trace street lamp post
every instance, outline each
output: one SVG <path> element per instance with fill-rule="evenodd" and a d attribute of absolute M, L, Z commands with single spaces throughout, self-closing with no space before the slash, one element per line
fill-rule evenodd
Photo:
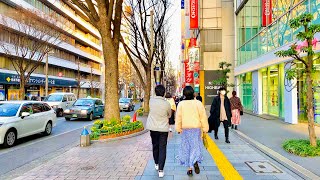
<path fill-rule="evenodd" d="M 47 53 L 46 59 L 45 72 L 46 76 L 45 83 L 45 96 L 48 97 L 48 59 L 49 53 Z"/>

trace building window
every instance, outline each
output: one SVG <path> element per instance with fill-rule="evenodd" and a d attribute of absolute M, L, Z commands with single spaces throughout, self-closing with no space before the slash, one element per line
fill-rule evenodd
<path fill-rule="evenodd" d="M 206 30 L 202 30 L 201 33 L 201 38 L 202 36 L 204 40 L 202 45 L 203 47 L 204 52 L 222 52 L 222 30 L 220 29 L 210 29 Z"/>
<path fill-rule="evenodd" d="M 240 75 L 240 83 L 241 81 L 240 88 L 240 95 L 241 99 L 244 109 L 251 111 L 253 110 L 252 101 L 252 95 L 253 97 L 252 90 L 252 73 L 250 72 L 243 75 Z"/>

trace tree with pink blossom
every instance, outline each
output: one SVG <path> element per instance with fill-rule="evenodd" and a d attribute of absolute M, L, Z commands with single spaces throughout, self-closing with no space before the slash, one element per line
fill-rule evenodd
<path fill-rule="evenodd" d="M 306 79 L 307 93 L 306 91 L 307 101 L 307 107 L 308 127 L 310 143 L 311 146 L 316 147 L 317 145 L 317 140 L 315 132 L 314 112 L 314 108 L 313 100 L 314 96 L 313 85 L 313 81 L 312 76 L 315 71 L 314 65 L 314 61 L 320 58 L 316 58 L 314 49 L 315 49 L 319 41 L 315 38 L 315 34 L 320 32 L 320 24 L 310 24 L 314 18 L 312 14 L 303 14 L 289 21 L 290 27 L 293 29 L 297 29 L 303 26 L 303 30 L 297 34 L 296 38 L 301 43 L 295 43 L 287 50 L 282 50 L 275 53 L 278 57 L 290 57 L 293 59 L 292 62 L 299 62 L 303 64 L 303 69 L 295 67 L 290 69 L 286 70 L 286 79 L 290 81 L 296 79 L 300 77 L 305 77 Z"/>

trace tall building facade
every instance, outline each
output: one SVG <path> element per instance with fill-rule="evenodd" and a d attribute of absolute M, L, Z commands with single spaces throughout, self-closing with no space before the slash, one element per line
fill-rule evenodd
<path fill-rule="evenodd" d="M 0 0 L 0 14 L 5 17 L 7 12 L 15 10 L 18 7 L 29 10 L 36 11 L 55 18 L 57 22 L 64 23 L 64 26 L 57 26 L 57 30 L 61 33 L 61 43 L 55 46 L 53 50 L 48 56 L 49 94 L 55 92 L 72 92 L 77 93 L 78 80 L 79 78 L 81 87 L 80 92 L 80 97 L 85 97 L 89 95 L 98 97 L 102 95 L 100 89 L 102 87 L 101 83 L 103 57 L 102 56 L 101 38 L 99 32 L 88 21 L 87 17 L 77 8 L 71 4 L 67 4 L 62 0 Z M 5 56 L 5 52 L 0 47 L 0 91 L 2 95 L 0 100 L 13 100 L 18 98 L 19 94 L 19 77 L 9 59 Z M 27 96 L 45 96 L 45 63 L 46 59 L 45 57 L 40 66 L 35 70 L 26 86 L 25 92 Z M 0 33 L 0 40 L 10 44 L 10 38 L 12 34 L 8 33 Z M 0 24 L 1 28 L 13 28 L 4 24 Z M 17 32 L 18 35 L 23 32 Z M 43 19 L 44 23 L 47 20 Z M 80 73 L 80 78 L 78 77 Z M 93 92 L 91 90 L 92 86 Z"/>
<path fill-rule="evenodd" d="M 286 69 L 290 68 L 289 64 L 285 63 L 293 59 L 287 58 L 278 58 L 275 54 L 276 51 L 288 49 L 296 41 L 296 34 L 303 29 L 292 30 L 289 26 L 289 21 L 293 18 L 301 14 L 308 12 L 313 14 L 315 19 L 312 23 L 320 23 L 320 0 L 237 0 L 235 9 L 236 19 L 236 50 L 235 73 L 237 88 L 240 93 L 244 108 L 256 114 L 266 114 L 278 117 L 289 123 L 296 124 L 300 120 L 306 120 L 306 107 L 305 78 L 302 77 L 290 82 L 286 79 Z M 315 86 L 314 108 L 315 110 L 315 121 L 320 123 L 320 95 L 319 86 Z M 314 78 L 315 85 L 320 83 L 320 61 L 316 59 L 315 64 L 316 70 Z M 319 52 L 319 46 L 314 51 Z M 319 39 L 319 33 L 315 36 Z"/>
<path fill-rule="evenodd" d="M 234 82 L 234 71 L 233 71 L 235 59 L 235 34 L 234 21 L 235 17 L 234 12 L 234 4 L 233 0 L 181 0 L 182 33 L 181 74 L 181 82 L 187 84 L 188 73 L 189 71 L 186 72 L 185 61 L 194 63 L 194 69 L 191 70 L 194 74 L 191 85 L 195 87 L 196 92 L 199 92 L 203 98 L 206 105 L 211 105 L 213 97 L 217 95 L 217 91 L 220 87 L 212 85 L 212 81 L 219 77 L 218 71 L 220 62 L 232 63 L 229 82 Z M 197 9 L 196 13 L 197 17 L 193 21 L 194 9 Z M 196 20 L 197 21 L 198 28 L 192 28 Z M 197 60 L 199 60 L 199 70 L 197 67 Z M 228 90 L 231 91 L 232 87 Z"/>

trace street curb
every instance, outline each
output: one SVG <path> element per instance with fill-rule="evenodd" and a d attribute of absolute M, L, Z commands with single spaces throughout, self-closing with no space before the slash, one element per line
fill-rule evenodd
<path fill-rule="evenodd" d="M 249 137 L 245 134 L 239 131 L 233 131 L 233 133 L 235 133 L 238 135 L 247 142 L 272 159 L 274 160 L 288 169 L 298 176 L 304 179 L 309 179 L 313 180 L 316 179 L 320 179 L 320 177 L 315 174 L 312 172 L 304 168 L 298 164 L 292 161 L 278 153 L 273 150 Z"/>
<path fill-rule="evenodd" d="M 99 140 L 91 140 L 92 143 L 101 142 L 110 142 L 120 140 L 126 139 L 134 137 L 147 133 L 149 130 L 145 129 L 144 130 L 136 133 L 124 136 L 114 138 Z"/>

